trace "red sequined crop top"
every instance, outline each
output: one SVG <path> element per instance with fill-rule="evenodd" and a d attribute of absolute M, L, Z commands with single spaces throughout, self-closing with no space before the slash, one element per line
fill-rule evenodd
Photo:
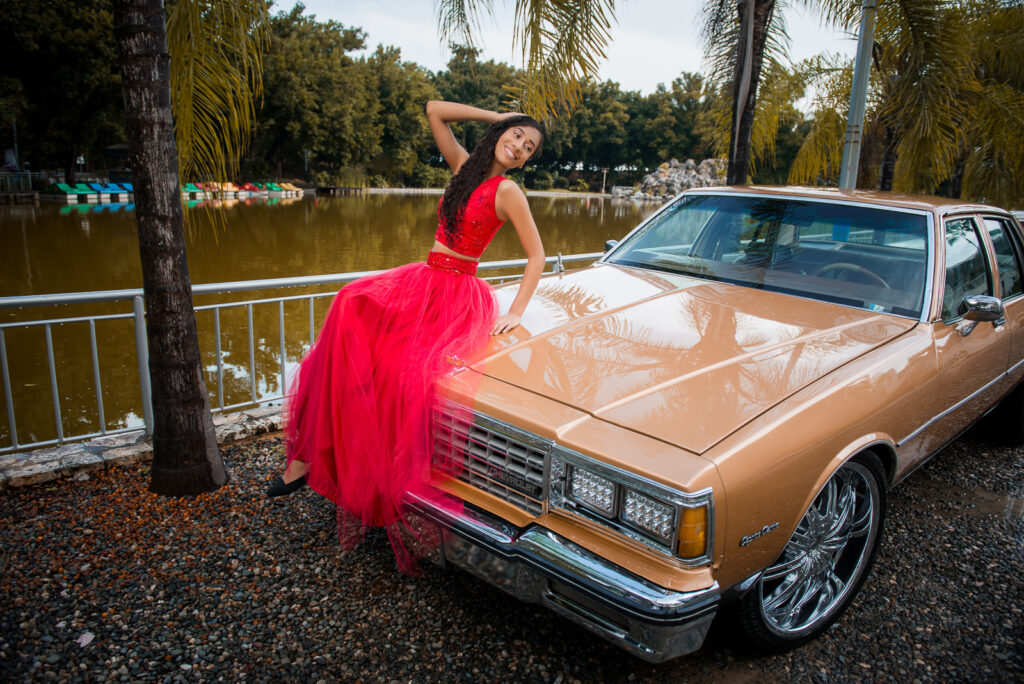
<path fill-rule="evenodd" d="M 505 177 L 500 175 L 483 181 L 471 194 L 463 211 L 461 223 L 450 244 L 441 223 L 440 204 L 438 208 L 439 225 L 435 235 L 436 240 L 456 253 L 475 258 L 480 257 L 504 222 L 495 213 L 495 198 L 498 186 Z"/>

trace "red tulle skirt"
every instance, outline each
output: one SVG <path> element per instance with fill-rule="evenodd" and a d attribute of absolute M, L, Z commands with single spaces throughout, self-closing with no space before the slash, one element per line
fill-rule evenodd
<path fill-rule="evenodd" d="M 291 386 L 285 414 L 288 461 L 296 459 L 307 462 L 309 487 L 337 503 L 339 539 L 344 549 L 354 549 L 370 526 L 385 526 L 401 570 L 416 573 L 416 560 L 432 550 L 437 542 L 421 529 L 412 529 L 403 515 L 402 500 L 407 491 L 437 502 L 439 495 L 431 485 L 430 417 L 435 397 L 435 380 L 452 369 L 451 357 L 469 358 L 485 347 L 498 308 L 491 288 L 485 281 L 452 268 L 415 263 L 363 278 L 343 287 L 334 299 L 317 340 L 303 360 Z"/>

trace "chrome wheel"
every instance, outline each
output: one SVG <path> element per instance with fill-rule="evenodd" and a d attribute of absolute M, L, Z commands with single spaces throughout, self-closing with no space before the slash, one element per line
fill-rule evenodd
<path fill-rule="evenodd" d="M 797 645 L 820 634 L 839 616 L 855 595 L 873 560 L 885 514 L 886 494 L 880 462 L 871 454 L 865 454 L 845 464 L 829 479 L 806 512 L 777 560 L 765 571 L 757 585 L 744 602 L 747 606 L 744 622 L 748 632 L 763 649 L 776 650 Z"/>

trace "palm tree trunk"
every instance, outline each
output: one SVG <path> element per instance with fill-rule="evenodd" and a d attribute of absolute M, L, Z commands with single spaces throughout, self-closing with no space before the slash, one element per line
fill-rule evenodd
<path fill-rule="evenodd" d="M 756 102 L 757 88 L 761 71 L 768 27 L 772 17 L 775 0 L 738 0 L 737 8 L 740 24 L 740 37 L 734 77 L 734 95 L 732 115 L 730 151 L 726 182 L 731 185 L 741 185 L 746 183 L 750 162 L 750 145 Z"/>
<path fill-rule="evenodd" d="M 883 191 L 891 191 L 893 183 L 895 167 L 897 159 L 897 144 L 898 142 L 895 130 L 892 126 L 886 126 L 884 131 L 883 146 L 879 184 L 879 189 Z"/>
<path fill-rule="evenodd" d="M 162 0 L 114 0 L 114 29 L 119 51 L 135 201 L 146 308 L 154 416 L 153 448 L 154 452 L 150 491 L 173 496 L 190 495 L 219 488 L 228 478 L 218 450 L 210 412 L 208 393 L 201 374 L 199 347 L 187 265 L 170 96 L 170 61 L 166 40 L 165 14 Z"/>
<path fill-rule="evenodd" d="M 966 151 L 961 145 L 961 151 L 958 157 L 952 176 L 950 177 L 948 195 L 951 199 L 961 199 L 962 192 L 963 178 L 966 169 L 967 157 Z"/>

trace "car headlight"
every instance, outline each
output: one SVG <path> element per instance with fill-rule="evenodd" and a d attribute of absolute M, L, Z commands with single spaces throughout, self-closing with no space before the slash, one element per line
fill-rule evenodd
<path fill-rule="evenodd" d="M 550 476 L 550 503 L 552 507 L 572 512 L 603 524 L 623 535 L 688 564 L 701 564 L 711 560 L 712 493 L 709 488 L 696 493 L 683 492 L 589 458 L 583 455 L 556 445 L 552 452 Z"/>
<path fill-rule="evenodd" d="M 616 499 L 615 483 L 609 479 L 583 468 L 577 467 L 569 469 L 569 494 L 573 500 L 591 507 L 607 517 L 614 516 Z"/>

